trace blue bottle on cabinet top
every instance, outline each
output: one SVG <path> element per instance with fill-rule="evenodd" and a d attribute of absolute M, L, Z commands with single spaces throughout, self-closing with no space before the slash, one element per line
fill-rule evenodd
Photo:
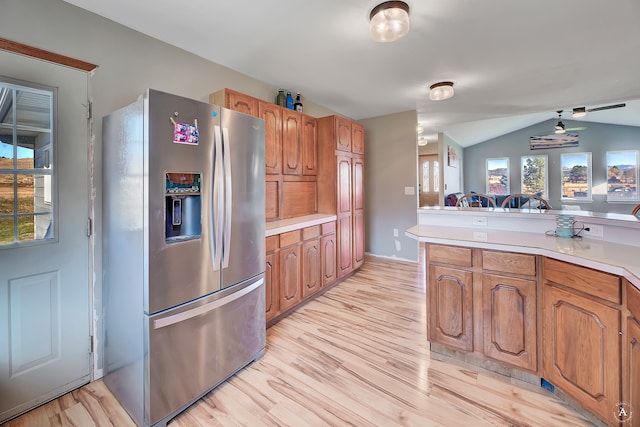
<path fill-rule="evenodd" d="M 291 92 L 287 92 L 286 99 L 286 108 L 289 109 L 294 109 L 294 100 L 291 94 Z"/>

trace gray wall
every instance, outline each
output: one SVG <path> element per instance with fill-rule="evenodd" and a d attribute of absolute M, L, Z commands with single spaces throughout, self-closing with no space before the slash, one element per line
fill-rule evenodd
<path fill-rule="evenodd" d="M 602 212 L 629 213 L 636 203 L 606 202 L 606 181 L 607 177 L 606 152 L 617 150 L 640 150 L 640 128 L 581 121 L 563 120 L 567 128 L 587 126 L 586 130 L 578 131 L 580 144 L 576 147 L 541 150 L 529 150 L 529 137 L 550 134 L 557 120 L 553 119 L 487 141 L 464 149 L 464 190 L 485 193 L 485 170 L 487 158 L 508 157 L 509 161 L 511 193 L 520 192 L 521 175 L 520 170 L 521 156 L 548 154 L 548 173 L 549 201 L 554 209 L 560 209 L 562 204 L 569 205 L 578 205 L 583 210 Z M 577 152 L 592 152 L 592 170 L 593 202 L 585 202 L 561 201 L 560 183 L 561 183 L 560 158 L 561 153 L 574 153 Z"/>
<path fill-rule="evenodd" d="M 463 192 L 463 179 L 464 153 L 463 148 L 454 140 L 447 135 L 443 135 L 441 168 L 444 176 L 442 189 L 440 193 L 443 197 L 450 193 Z M 448 148 L 449 146 L 454 148 L 458 154 L 458 158 L 457 167 L 451 166 L 448 165 Z M 440 203 L 443 204 L 443 199 Z"/>
<path fill-rule="evenodd" d="M 373 118 L 360 121 L 365 127 L 365 197 L 366 251 L 377 255 L 417 261 L 418 247 L 415 240 L 405 237 L 404 231 L 417 223 L 417 195 L 404 195 L 404 187 L 412 187 L 417 194 L 417 143 L 416 138 L 417 114 L 415 110 L 391 115 Z M 398 237 L 394 237 L 394 229 L 398 229 Z"/>

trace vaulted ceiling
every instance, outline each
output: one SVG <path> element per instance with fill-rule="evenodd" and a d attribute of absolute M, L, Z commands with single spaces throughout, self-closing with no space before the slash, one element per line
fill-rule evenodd
<path fill-rule="evenodd" d="M 557 116 L 555 110 L 584 106 L 591 107 L 627 101 L 627 107 L 607 112 L 590 113 L 584 120 L 640 126 L 640 106 L 636 99 L 640 99 L 640 2 L 636 0 L 541 0 L 529 1 L 493 0 L 406 0 L 410 7 L 411 29 L 407 36 L 393 43 L 375 43 L 368 34 L 369 12 L 380 2 L 369 0 L 238 0 L 234 1 L 210 0 L 65 0 L 73 4 L 267 83 L 301 92 L 305 98 L 353 119 L 362 119 L 415 109 L 426 134 L 444 132 L 466 146 Z M 449 100 L 437 102 L 428 100 L 428 86 L 443 79 L 453 81 L 456 94 Z"/>

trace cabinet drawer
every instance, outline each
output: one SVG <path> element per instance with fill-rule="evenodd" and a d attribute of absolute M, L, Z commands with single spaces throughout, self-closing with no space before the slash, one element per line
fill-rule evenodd
<path fill-rule="evenodd" d="M 466 248 L 433 244 L 428 245 L 428 257 L 430 261 L 454 265 L 470 267 L 472 266 L 472 251 L 470 248 Z"/>
<path fill-rule="evenodd" d="M 335 233 L 336 226 L 335 221 L 334 221 L 323 224 L 322 225 L 322 235 L 326 235 L 328 234 Z"/>
<path fill-rule="evenodd" d="M 631 314 L 636 320 L 640 321 L 640 290 L 630 283 L 625 280 L 627 296 L 627 305 L 628 309 Z"/>
<path fill-rule="evenodd" d="M 548 258 L 544 258 L 543 271 L 545 280 L 560 284 L 616 304 L 621 303 L 620 278 L 617 276 L 591 269 Z"/>
<path fill-rule="evenodd" d="M 274 235 L 276 236 L 272 236 L 266 237 L 265 243 L 266 247 L 266 252 L 272 252 L 276 250 L 279 246 L 279 235 Z"/>
<path fill-rule="evenodd" d="M 280 247 L 284 248 L 284 247 L 297 243 L 301 241 L 301 230 L 295 230 L 293 231 L 292 231 L 280 234 Z"/>
<path fill-rule="evenodd" d="M 308 240 L 319 236 L 320 234 L 320 225 L 315 225 L 317 226 L 313 226 L 304 228 L 302 232 L 303 236 L 303 240 Z"/>
<path fill-rule="evenodd" d="M 531 255 L 487 250 L 482 251 L 482 266 L 484 270 L 492 270 L 502 272 L 526 275 L 531 276 L 535 276 L 536 270 L 535 256 Z"/>

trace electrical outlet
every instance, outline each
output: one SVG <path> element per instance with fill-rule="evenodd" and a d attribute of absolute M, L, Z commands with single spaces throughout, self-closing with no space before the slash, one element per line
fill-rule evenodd
<path fill-rule="evenodd" d="M 604 229 L 603 225 L 597 224 L 590 224 L 584 223 L 585 228 L 581 234 L 586 237 L 594 238 L 599 239 L 603 239 L 604 235 Z M 587 228 L 589 229 L 587 232 Z"/>
<path fill-rule="evenodd" d="M 487 227 L 487 217 L 473 217 L 473 226 L 476 227 Z"/>
<path fill-rule="evenodd" d="M 393 235 L 394 237 L 398 237 L 398 230 L 399 229 L 395 228 L 393 230 Z"/>

